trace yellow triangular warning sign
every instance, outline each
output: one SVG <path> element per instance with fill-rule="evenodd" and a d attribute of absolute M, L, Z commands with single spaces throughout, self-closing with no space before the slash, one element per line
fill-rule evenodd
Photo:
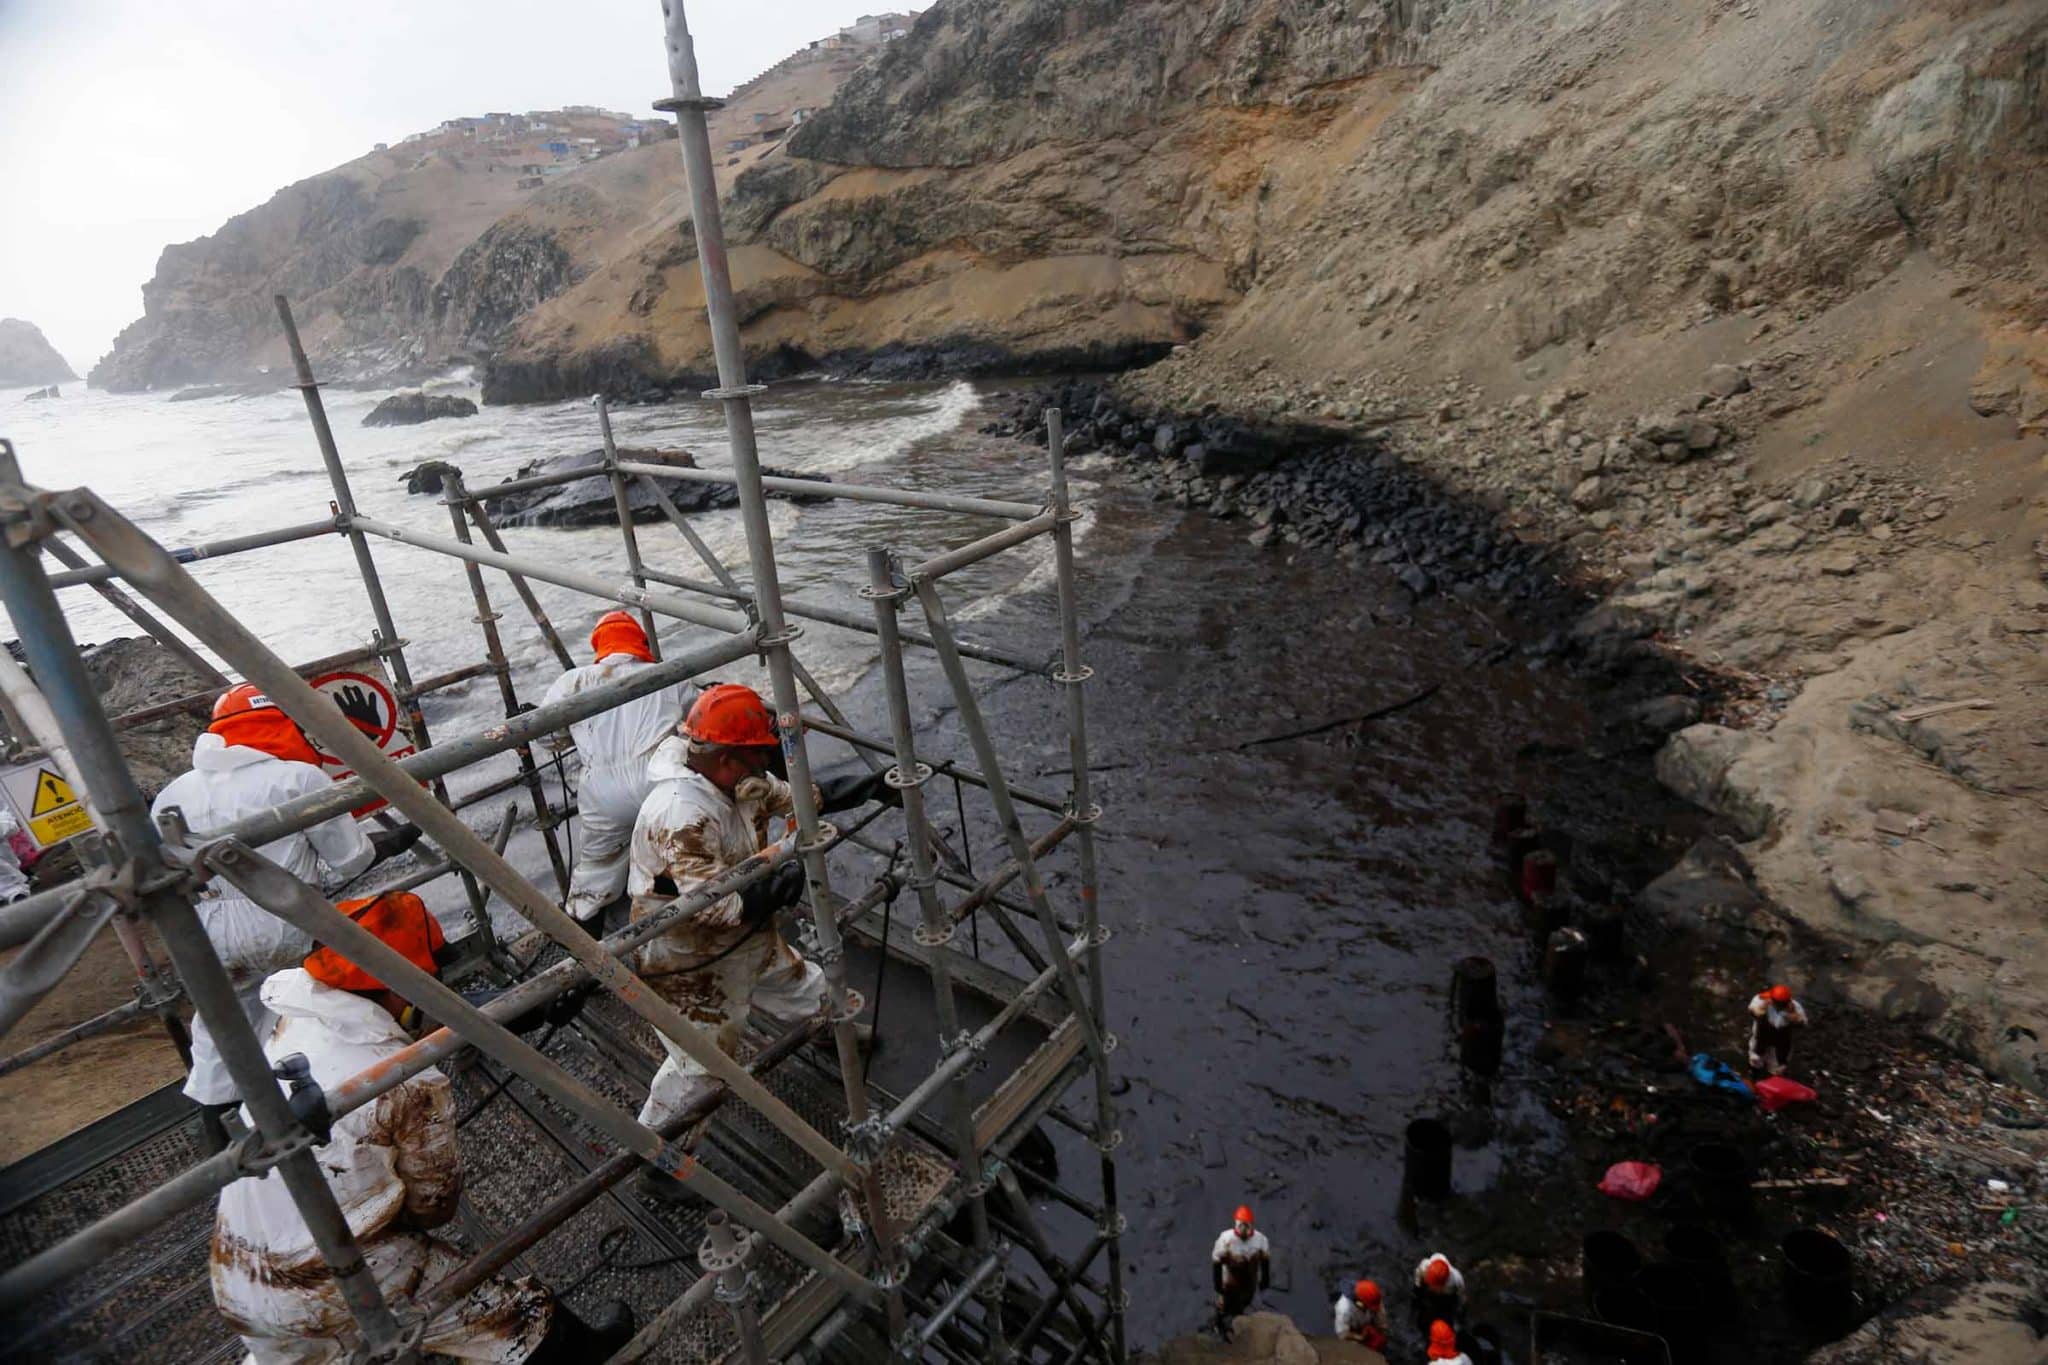
<path fill-rule="evenodd" d="M 76 804 L 76 798 L 68 784 L 58 775 L 46 769 L 38 770 L 36 789 L 31 812 L 31 818 L 46 815 L 63 807 Z"/>

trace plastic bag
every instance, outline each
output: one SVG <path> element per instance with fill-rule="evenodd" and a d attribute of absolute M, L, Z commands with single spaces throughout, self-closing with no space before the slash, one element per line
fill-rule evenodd
<path fill-rule="evenodd" d="M 1635 1202 L 1639 1202 L 1649 1199 L 1661 1184 L 1662 1174 L 1661 1167 L 1650 1162 L 1625 1161 L 1611 1165 L 1597 1186 L 1600 1192 L 1614 1198 Z"/>
<path fill-rule="evenodd" d="M 1817 1091 L 1801 1083 L 1782 1076 L 1763 1078 L 1755 1083 L 1755 1090 L 1763 1110 L 1769 1114 L 1794 1104 L 1813 1102 L 1817 1097 Z"/>
<path fill-rule="evenodd" d="M 1704 1051 L 1692 1055 L 1689 1064 L 1690 1074 L 1699 1084 L 1753 1101 L 1755 1097 L 1753 1089 L 1730 1067 Z"/>

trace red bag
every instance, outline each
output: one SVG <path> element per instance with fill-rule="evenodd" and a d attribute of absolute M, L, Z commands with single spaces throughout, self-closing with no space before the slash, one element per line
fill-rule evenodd
<path fill-rule="evenodd" d="M 1639 1202 L 1649 1199 L 1661 1184 L 1662 1174 L 1661 1167 L 1653 1163 L 1632 1161 L 1624 1161 L 1612 1165 L 1599 1182 L 1598 1189 L 1608 1196 L 1634 1202 Z"/>
<path fill-rule="evenodd" d="M 1785 1077 L 1769 1077 L 1754 1082 L 1753 1087 L 1763 1110 L 1769 1114 L 1794 1104 L 1811 1102 L 1817 1099 L 1817 1091 L 1803 1084 Z"/>

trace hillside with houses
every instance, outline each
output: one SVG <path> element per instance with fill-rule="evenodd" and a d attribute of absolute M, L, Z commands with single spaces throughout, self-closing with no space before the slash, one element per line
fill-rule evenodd
<path fill-rule="evenodd" d="M 622 261 L 674 251 L 685 237 L 687 209 L 672 121 L 660 115 L 635 116 L 590 106 L 459 116 L 289 187 L 202 239 L 166 247 L 144 292 L 144 315 L 123 331 L 89 376 L 93 385 L 122 392 L 263 379 L 283 373 L 287 360 L 270 300 L 279 291 L 292 297 L 301 330 L 324 374 L 343 381 L 374 382 L 414 375 L 492 355 L 531 310 Z M 874 15 L 808 44 L 736 87 L 709 122 L 722 180 L 780 154 L 783 137 L 829 103 L 840 86 L 907 29 L 914 15 Z"/>

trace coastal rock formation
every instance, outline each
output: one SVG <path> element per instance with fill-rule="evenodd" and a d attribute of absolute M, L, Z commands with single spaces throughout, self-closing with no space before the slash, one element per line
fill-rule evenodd
<path fill-rule="evenodd" d="M 208 237 L 166 248 L 144 292 L 145 315 L 125 330 L 91 373 L 95 386 L 120 391 L 174 388 L 290 373 L 289 361 L 271 298 L 280 291 L 291 299 L 301 334 L 323 380 L 350 383 L 414 382 L 439 368 L 494 353 L 518 319 L 608 262 L 675 247 L 686 205 L 671 120 L 577 109 L 457 119 L 279 191 L 269 202 L 234 217 Z M 750 143 L 722 160 L 720 174 L 735 175 L 782 146 L 758 133 L 762 121 L 787 123 L 793 109 L 820 107 L 865 57 L 854 50 L 805 50 L 736 90 L 711 125 L 719 144 Z M 601 346 L 626 331 L 610 319 L 592 319 Z"/>
<path fill-rule="evenodd" d="M 0 318 L 0 386 L 51 385 L 74 381 L 77 377 L 64 360 L 33 323 L 18 318 Z"/>
<path fill-rule="evenodd" d="M 610 479 L 602 472 L 604 449 L 596 448 L 575 455 L 551 457 L 524 463 L 507 482 L 588 468 L 591 475 L 563 484 L 494 495 L 489 487 L 471 490 L 483 494 L 485 510 L 498 525 L 570 527 L 617 526 L 618 512 Z M 684 515 L 739 506 L 737 492 L 731 485 L 676 481 L 662 485 L 672 504 Z M 628 505 L 635 524 L 659 520 L 666 516 L 657 497 L 638 479 L 628 482 Z M 619 448 L 621 460 L 697 468 L 696 458 L 687 451 Z M 404 476 L 408 492 L 439 493 L 441 464 L 430 461 Z M 764 466 L 764 474 L 829 482 L 828 476 L 794 472 Z M 801 503 L 818 500 L 772 492 L 768 495 Z"/>
<path fill-rule="evenodd" d="M 474 416 L 478 410 L 474 402 L 460 395 L 444 394 L 430 394 L 417 390 L 394 394 L 380 401 L 361 421 L 364 426 L 393 426 L 414 425 L 441 418 Z"/>

